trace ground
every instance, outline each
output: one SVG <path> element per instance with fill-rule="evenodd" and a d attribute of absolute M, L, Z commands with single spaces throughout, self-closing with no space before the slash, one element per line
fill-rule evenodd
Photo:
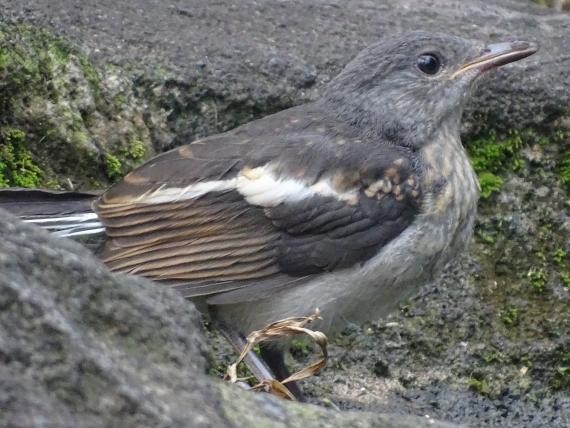
<path fill-rule="evenodd" d="M 437 12 L 418 2 L 330 2 L 244 2 L 240 8 L 227 7 L 223 2 L 196 1 L 192 11 L 171 2 L 136 1 L 148 12 L 144 19 L 127 1 L 108 9 L 104 20 L 97 4 L 69 8 L 70 0 L 60 2 L 62 9 L 45 10 L 45 2 L 27 1 L 23 11 L 17 2 L 1 2 L 6 15 L 36 16 L 31 24 L 0 24 L 0 68 L 2 99 L 0 118 L 0 186 L 103 189 L 156 152 L 314 98 L 325 84 L 356 51 L 381 31 L 395 31 L 410 27 L 444 30 L 494 40 L 509 34 L 522 34 L 540 40 L 541 50 L 524 65 L 514 64 L 481 87 L 464 121 L 464 141 L 481 183 L 482 193 L 474 239 L 468 253 L 435 284 L 427 287 L 389 318 L 350 328 L 332 340 L 330 364 L 320 376 L 303 382 L 309 400 L 323 405 L 432 416 L 461 423 L 510 426 L 567 426 L 570 413 L 570 146 L 568 110 L 567 36 L 560 29 L 568 28 L 568 17 L 507 0 L 493 7 L 473 0 L 458 7 L 455 1 L 436 0 Z M 210 338 L 210 373 L 219 376 L 234 356 L 215 336 Z M 310 347 L 300 342 L 294 345 L 292 364 L 301 366 L 312 356 Z M 207 30 L 222 20 L 229 31 L 208 39 Z M 57 15 L 56 25 L 45 20 Z"/>

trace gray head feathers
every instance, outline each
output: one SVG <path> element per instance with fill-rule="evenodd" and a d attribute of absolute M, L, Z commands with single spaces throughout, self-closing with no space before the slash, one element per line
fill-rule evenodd
<path fill-rule="evenodd" d="M 468 73 L 456 78 L 452 75 L 469 60 L 482 52 L 484 44 L 449 35 L 423 32 L 412 32 L 388 37 L 362 51 L 329 85 L 323 100 L 339 119 L 349 122 L 367 136 L 380 138 L 397 144 L 416 149 L 431 140 L 434 132 L 446 128 L 448 132 L 459 134 L 460 119 L 464 104 L 469 97 L 477 73 Z"/>

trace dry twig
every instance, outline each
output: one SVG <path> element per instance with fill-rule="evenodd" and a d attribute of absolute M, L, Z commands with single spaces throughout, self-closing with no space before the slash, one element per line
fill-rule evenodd
<path fill-rule="evenodd" d="M 317 308 L 312 315 L 305 317 L 293 317 L 284 319 L 273 323 L 260 330 L 254 331 L 247 336 L 247 343 L 236 362 L 228 367 L 225 377 L 225 380 L 235 383 L 239 380 L 237 376 L 237 367 L 256 344 L 261 342 L 272 341 L 286 337 L 292 337 L 302 334 L 306 334 L 311 337 L 314 342 L 318 344 L 322 352 L 322 357 L 310 365 L 297 372 L 280 382 L 274 379 L 258 379 L 259 383 L 251 388 L 256 391 L 263 391 L 268 392 L 286 399 L 294 400 L 294 397 L 285 385 L 290 382 L 297 381 L 310 377 L 319 372 L 326 364 L 328 356 L 327 347 L 327 338 L 324 333 L 306 328 L 306 325 L 318 319 L 321 319 L 319 310 Z"/>

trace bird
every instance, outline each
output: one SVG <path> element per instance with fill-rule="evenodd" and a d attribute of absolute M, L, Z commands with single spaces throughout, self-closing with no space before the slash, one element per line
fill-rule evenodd
<path fill-rule="evenodd" d="M 277 320 L 306 314 L 318 307 L 323 315 L 318 328 L 332 335 L 348 324 L 382 318 L 425 285 L 434 281 L 446 265 L 464 251 L 472 234 L 479 193 L 479 183 L 460 139 L 461 119 L 464 108 L 488 71 L 535 54 L 538 46 L 523 39 L 490 44 L 446 34 L 418 31 L 388 35 L 361 51 L 325 88 L 319 99 L 252 121 L 227 132 L 200 139 L 155 156 L 100 195 L 35 193 L 27 199 L 27 207 L 39 198 L 52 209 L 49 215 L 29 214 L 27 218 L 66 236 L 105 232 L 106 240 L 98 255 L 111 271 L 146 277 L 169 286 L 205 307 L 212 317 L 242 336 Z M 262 356 L 277 378 L 287 377 L 282 344 L 262 346 Z M 0 207 L 17 207 L 18 193 L 0 193 Z"/>

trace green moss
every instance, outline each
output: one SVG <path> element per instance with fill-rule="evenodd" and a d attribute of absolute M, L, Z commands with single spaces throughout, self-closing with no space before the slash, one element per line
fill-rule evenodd
<path fill-rule="evenodd" d="M 494 231 L 489 231 L 483 230 L 479 228 L 476 228 L 475 231 L 476 236 L 483 242 L 490 245 L 495 245 L 497 241 L 497 238 L 498 234 Z"/>
<path fill-rule="evenodd" d="M 499 133 L 493 130 L 468 142 L 467 149 L 473 167 L 478 176 L 481 187 L 481 199 L 486 199 L 500 190 L 503 184 L 502 176 L 509 172 L 519 172 L 525 164 L 522 155 L 522 147 L 539 146 L 543 147 L 557 145 L 567 137 L 563 131 L 549 131 L 548 135 L 529 129 L 521 131 L 515 130 L 504 133 Z M 570 153 L 561 164 L 561 180 L 570 187 Z"/>
<path fill-rule="evenodd" d="M 105 187 L 131 169 L 146 157 L 150 141 L 146 126 L 139 113 L 123 102 L 118 105 L 113 99 L 115 88 L 111 89 L 102 84 L 102 78 L 87 57 L 64 40 L 33 26 L 0 23 L 0 80 L 2 84 L 2 96 L 0 100 L 0 132 L 8 125 L 15 124 L 26 132 L 26 152 L 32 165 L 41 166 L 42 174 L 35 177 L 22 176 L 19 184 L 32 185 L 38 184 L 43 187 L 66 187 L 70 182 L 77 188 L 92 188 Z M 9 183 L 5 171 L 9 168 L 4 161 L 1 167 L 0 186 L 16 185 L 12 179 Z M 124 93 L 129 94 L 132 89 L 127 79 L 122 80 L 111 73 Z M 4 157 L 11 158 L 10 148 L 4 147 Z"/>
<path fill-rule="evenodd" d="M 561 248 L 557 248 L 554 253 L 553 255 L 553 259 L 556 264 L 560 267 L 564 267 L 566 259 L 567 258 L 567 254 L 565 250 Z"/>
<path fill-rule="evenodd" d="M 130 144 L 125 154 L 128 158 L 134 161 L 139 161 L 144 159 L 146 155 L 146 148 L 144 144 L 141 140 L 133 140 Z"/>
<path fill-rule="evenodd" d="M 521 148 L 523 144 L 523 139 L 520 132 L 515 131 L 499 136 L 495 131 L 491 131 L 486 135 L 475 139 L 468 144 L 468 153 L 475 171 L 478 175 L 481 187 L 481 198 L 485 199 L 489 198 L 492 194 L 500 190 L 503 184 L 503 179 L 498 175 L 510 171 L 514 171 L 519 170 L 523 163 L 520 153 Z"/>
<path fill-rule="evenodd" d="M 255 382 L 255 378 L 253 374 L 245 363 L 241 362 L 237 367 L 237 372 L 236 370 L 237 376 L 238 378 L 243 380 L 251 384 L 252 386 Z"/>
<path fill-rule="evenodd" d="M 216 357 L 209 353 L 208 358 L 208 366 L 207 373 L 211 376 L 222 378 L 224 375 L 227 368 L 227 366 L 221 362 L 216 359 Z"/>
<path fill-rule="evenodd" d="M 564 287 L 570 290 L 570 272 L 561 272 L 560 274 L 560 278 Z"/>
<path fill-rule="evenodd" d="M 519 309 L 513 306 L 509 306 L 504 309 L 500 314 L 500 318 L 504 325 L 508 327 L 512 327 L 518 325 L 520 320 L 520 313 Z"/>
<path fill-rule="evenodd" d="M 539 293 L 543 293 L 545 291 L 548 280 L 548 275 L 544 269 L 540 268 L 532 268 L 528 271 L 527 276 L 530 282 L 530 284 L 535 291 Z"/>
<path fill-rule="evenodd" d="M 518 154 L 523 144 L 521 135 L 518 131 L 513 131 L 503 136 L 498 136 L 495 131 L 491 131 L 484 137 L 478 138 L 469 143 L 468 150 L 474 169 L 478 172 L 488 171 L 496 173 L 500 172 L 508 167 L 512 169 L 511 159 Z"/>
<path fill-rule="evenodd" d="M 81 145 L 88 141 L 82 126 L 75 126 L 76 122 L 81 122 L 81 116 L 69 101 L 69 91 L 75 91 L 79 83 L 70 81 L 67 75 L 68 66 L 77 55 L 66 43 L 44 31 L 27 25 L 14 25 L 0 24 L 0 37 L 2 41 L 2 49 L 0 53 L 0 73 L 3 95 L 0 100 L 0 124 L 18 123 L 25 131 L 27 138 L 24 144 L 14 145 L 14 153 L 19 160 L 19 173 L 13 177 L 8 184 L 30 187 L 40 186 L 45 187 L 51 186 L 60 187 L 56 175 L 61 174 L 63 183 L 74 176 L 73 171 L 84 175 L 88 175 L 86 164 L 80 160 L 84 155 Z M 4 157 L 9 156 L 10 148 L 4 146 Z M 6 127 L 2 132 L 6 136 Z"/>
<path fill-rule="evenodd" d="M 121 178 L 136 166 L 142 162 L 146 157 L 147 152 L 143 142 L 139 140 L 134 140 L 128 143 L 126 148 L 117 150 L 112 153 L 107 153 L 105 156 L 105 168 L 107 177 L 112 181 L 115 181 Z"/>
<path fill-rule="evenodd" d="M 570 191 L 570 152 L 566 154 L 561 163 L 560 170 L 560 178 L 563 184 L 567 186 Z"/>
<path fill-rule="evenodd" d="M 100 80 L 99 76 L 97 72 L 89 60 L 84 56 L 79 56 L 79 62 L 81 66 L 81 69 L 83 73 L 85 78 L 90 84 L 92 89 L 98 93 Z"/>
<path fill-rule="evenodd" d="M 545 7 L 553 7 L 554 1 L 555 0 L 532 0 L 534 3 L 540 6 Z M 565 7 L 564 5 L 563 8 Z"/>
<path fill-rule="evenodd" d="M 7 128 L 2 133 L 2 139 L 0 142 L 0 187 L 9 187 L 9 186 L 30 188 L 38 186 L 42 180 L 42 173 L 40 168 L 33 162 L 32 157 L 26 146 L 26 134 L 21 130 L 13 128 Z"/>
<path fill-rule="evenodd" d="M 481 189 L 480 197 L 483 199 L 489 198 L 493 193 L 498 192 L 501 188 L 503 184 L 503 179 L 500 177 L 490 172 L 485 171 L 478 174 L 479 181 Z"/>
<path fill-rule="evenodd" d="M 105 161 L 106 173 L 108 177 L 112 180 L 116 180 L 122 176 L 122 165 L 119 159 L 115 156 L 111 154 L 105 154 Z"/>
<path fill-rule="evenodd" d="M 41 30 L 24 25 L 17 25 L 10 27 L 4 26 L 0 27 L 0 37 L 3 42 L 3 48 L 0 54 L 0 74 L 10 77 L 2 80 L 8 87 L 4 86 L 2 90 L 9 91 L 23 87 L 29 93 L 40 91 L 48 95 L 55 95 L 53 89 L 49 84 L 54 69 L 65 65 L 69 60 L 71 50 L 60 40 Z"/>
<path fill-rule="evenodd" d="M 558 356 L 558 364 L 551 370 L 550 383 L 551 387 L 555 390 L 570 390 L 570 352 L 566 351 L 561 351 Z"/>
<path fill-rule="evenodd" d="M 500 363 L 504 362 L 506 358 L 504 354 L 498 351 L 492 351 L 484 356 L 483 359 L 484 360 L 486 364 L 499 363 Z"/>
<path fill-rule="evenodd" d="M 486 396 L 490 396 L 491 394 L 491 388 L 489 384 L 483 379 L 473 377 L 471 378 L 470 378 L 468 382 L 469 386 L 469 389 L 481 395 Z"/>

